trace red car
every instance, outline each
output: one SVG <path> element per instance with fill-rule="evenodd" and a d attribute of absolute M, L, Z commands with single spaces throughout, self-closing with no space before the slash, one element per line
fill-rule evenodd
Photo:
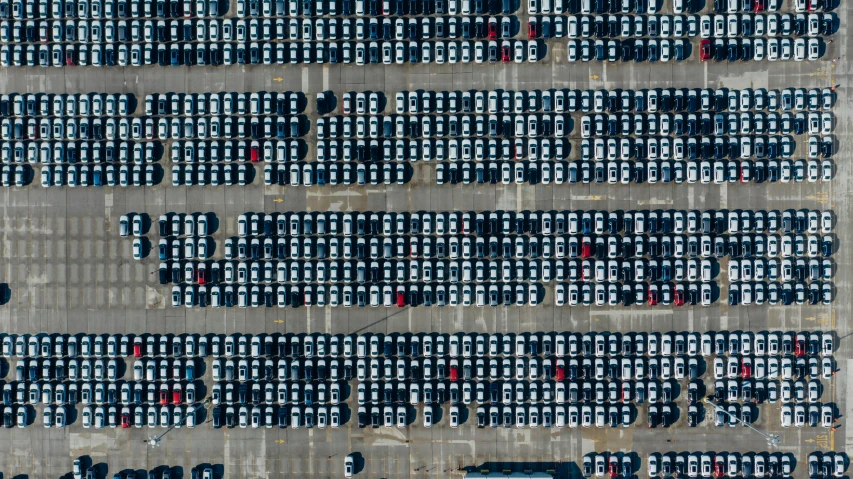
<path fill-rule="evenodd" d="M 141 343 L 135 343 L 133 349 L 133 353 L 135 358 L 139 358 L 142 356 L 141 349 L 142 346 Z"/>
<path fill-rule="evenodd" d="M 496 40 L 498 35 L 498 26 L 497 21 L 493 18 L 489 20 L 488 27 L 488 39 L 491 40 Z"/>
<path fill-rule="evenodd" d="M 563 367 L 558 365 L 555 370 L 555 379 L 556 381 L 560 381 L 564 380 L 565 375 Z"/>
<path fill-rule="evenodd" d="M 744 364 L 742 367 L 742 378 L 745 379 L 749 379 L 751 376 L 751 366 Z"/>
<path fill-rule="evenodd" d="M 397 292 L 397 306 L 400 307 L 404 307 L 405 305 L 405 298 L 403 293 L 401 292 Z"/>
<path fill-rule="evenodd" d="M 614 461 L 613 461 L 609 463 L 609 474 L 611 478 L 615 478 L 619 475 L 618 468 L 618 463 Z"/>
<path fill-rule="evenodd" d="M 658 293 L 657 291 L 649 290 L 648 295 L 648 301 L 650 306 L 654 306 L 654 305 L 658 304 Z"/>
<path fill-rule="evenodd" d="M 76 64 L 74 56 L 74 51 L 70 49 L 69 49 L 67 50 L 66 51 L 66 65 L 69 66 L 75 66 Z"/>
<path fill-rule="evenodd" d="M 182 394 L 181 390 L 177 388 L 173 390 L 173 404 L 181 404 L 182 402 Z"/>
<path fill-rule="evenodd" d="M 714 471 L 714 475 L 719 478 L 725 475 L 725 472 L 724 465 L 721 461 L 717 461 L 716 463 L 715 461 Z"/>
<path fill-rule="evenodd" d="M 796 340 L 798 341 L 795 341 L 795 356 L 797 357 L 801 357 L 805 355 L 805 346 L 804 341 L 800 340 Z"/>
<path fill-rule="evenodd" d="M 582 245 L 582 258 L 587 258 L 591 256 L 591 244 L 589 241 L 585 241 Z"/>
<path fill-rule="evenodd" d="M 700 61 L 707 61 L 710 59 L 712 52 L 710 39 L 702 39 L 700 43 Z"/>
<path fill-rule="evenodd" d="M 674 304 L 677 306 L 682 306 L 684 303 L 684 292 L 682 291 L 676 291 L 674 295 Z"/>
<path fill-rule="evenodd" d="M 124 428 L 129 428 L 130 426 L 130 422 L 129 413 L 125 412 L 124 411 L 121 415 L 121 427 Z"/>
<path fill-rule="evenodd" d="M 510 47 L 506 41 L 502 46 L 502 63 L 510 63 L 511 59 L 510 54 Z"/>
<path fill-rule="evenodd" d="M 256 163 L 259 161 L 258 155 L 259 155 L 258 147 L 253 145 L 250 150 L 250 156 L 251 162 Z"/>
<path fill-rule="evenodd" d="M 165 405 L 169 404 L 168 390 L 161 390 L 160 393 L 160 403 L 161 405 Z"/>
<path fill-rule="evenodd" d="M 454 381 L 458 380 L 458 367 L 454 366 L 450 366 L 450 381 Z"/>
<path fill-rule="evenodd" d="M 198 276 L 198 283 L 203 286 L 206 282 L 206 276 L 205 271 L 207 270 L 199 268 L 201 269 L 198 269 L 197 278 Z"/>
<path fill-rule="evenodd" d="M 760 13 L 765 11 L 766 9 L 765 0 L 755 0 L 754 3 L 754 12 L 756 13 Z"/>
<path fill-rule="evenodd" d="M 535 39 L 537 36 L 537 23 L 535 19 L 536 18 L 530 18 L 528 24 L 528 39 Z"/>

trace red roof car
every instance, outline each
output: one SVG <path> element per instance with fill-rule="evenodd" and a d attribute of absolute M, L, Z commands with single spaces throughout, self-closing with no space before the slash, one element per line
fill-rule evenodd
<path fill-rule="evenodd" d="M 648 302 L 650 306 L 655 306 L 658 302 L 658 292 L 650 289 L 648 293 Z"/>
<path fill-rule="evenodd" d="M 160 393 L 160 403 L 161 405 L 165 405 L 169 404 L 168 390 L 161 390 Z"/>
<path fill-rule="evenodd" d="M 135 343 L 133 349 L 133 353 L 135 358 L 139 358 L 142 356 L 141 349 L 142 345 L 139 343 Z"/>
<path fill-rule="evenodd" d="M 765 11 L 766 9 L 765 0 L 755 0 L 754 3 L 754 12 L 756 13 L 760 13 Z"/>
<path fill-rule="evenodd" d="M 702 39 L 700 43 L 700 60 L 705 61 L 709 60 L 711 56 L 711 43 L 710 39 Z"/>
<path fill-rule="evenodd" d="M 508 41 L 504 41 L 502 45 L 502 62 L 504 63 L 508 63 L 511 61 L 510 52 L 511 49 Z"/>
<path fill-rule="evenodd" d="M 535 39 L 537 36 L 537 23 L 535 18 L 531 17 L 529 20 L 528 25 L 528 39 Z"/>
<path fill-rule="evenodd" d="M 677 306 L 682 306 L 684 303 L 684 292 L 682 291 L 676 291 L 674 295 L 674 304 Z"/>
<path fill-rule="evenodd" d="M 498 31 L 498 26 L 497 21 L 493 18 L 491 18 L 488 24 L 488 39 L 491 40 L 495 40 L 497 39 Z"/>
<path fill-rule="evenodd" d="M 129 413 L 125 412 L 124 411 L 121 415 L 121 427 L 124 428 L 129 428 L 130 424 Z"/>
<path fill-rule="evenodd" d="M 405 298 L 403 293 L 401 292 L 397 292 L 397 306 L 400 307 L 404 307 L 405 305 Z"/>
<path fill-rule="evenodd" d="M 258 157 L 259 153 L 258 151 L 258 147 L 253 145 L 250 149 L 250 156 L 251 162 L 256 163 L 259 161 Z"/>

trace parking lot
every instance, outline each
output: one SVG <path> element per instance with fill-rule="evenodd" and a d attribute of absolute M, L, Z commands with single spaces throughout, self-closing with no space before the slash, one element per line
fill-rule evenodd
<path fill-rule="evenodd" d="M 358 66 L 331 65 L 164 68 L 7 68 L 0 71 L 2 93 L 132 93 L 135 97 L 168 92 L 304 92 L 309 100 L 304 113 L 313 126 L 317 119 L 312 98 L 318 92 L 333 92 L 339 102 L 346 92 L 383 91 L 390 104 L 399 91 L 592 89 L 697 88 L 824 88 L 839 85 L 834 115 L 835 167 L 831 182 L 752 183 L 508 184 L 436 184 L 435 163 L 412 163 L 411 180 L 404 184 L 313 186 L 266 185 L 257 178 L 246 186 L 172 186 L 171 177 L 152 186 L 120 188 L 43 188 L 36 180 L 25 187 L 1 188 L 2 282 L 8 284 L 8 298 L 0 302 L 0 331 L 7 333 L 242 334 L 319 332 L 329 334 L 399 333 L 633 332 L 708 331 L 835 331 L 837 375 L 825 383 L 819 402 L 837 404 L 841 427 L 835 431 L 817 427 L 780 427 L 780 403 L 760 405 L 756 429 L 779 435 L 779 447 L 770 448 L 756 431 L 714 426 L 711 414 L 697 428 L 689 428 L 684 417 L 668 428 L 646 428 L 646 415 L 628 428 L 477 428 L 474 417 L 452 429 L 447 418 L 424 429 L 420 410 L 407 428 L 360 428 L 353 417 L 336 429 L 212 428 L 210 422 L 168 432 L 157 449 L 142 443 L 155 429 L 83 429 L 78 420 L 64 429 L 43 429 L 40 416 L 26 429 L 10 429 L 0 437 L 0 469 L 6 476 L 55 477 L 71 472 L 71 459 L 88 454 L 93 463 L 108 463 L 109 476 L 124 469 L 147 470 L 165 464 L 188 469 L 202 463 L 221 466 L 222 478 L 290 474 L 302 477 L 341 477 L 345 454 L 359 453 L 364 468 L 357 477 L 446 477 L 459 467 L 555 470 L 578 475 L 585 455 L 591 452 L 635 452 L 635 474 L 644 477 L 649 453 L 714 451 L 743 452 L 777 451 L 795 456 L 794 477 L 808 477 L 807 457 L 812 451 L 850 452 L 846 417 L 851 414 L 847 317 L 851 314 L 849 238 L 851 234 L 847 152 L 849 135 L 847 4 L 837 7 L 840 25 L 820 62 L 701 62 L 696 52 L 681 64 L 567 62 L 566 41 L 550 41 L 544 58 L 539 63 Z M 219 223 L 209 236 L 220 260 L 225 239 L 238 236 L 237 217 L 248 212 L 598 211 L 785 210 L 833 211 L 836 244 L 833 283 L 838 293 L 830 305 L 727 305 L 729 260 L 719 259 L 720 299 L 710 306 L 555 306 L 549 293 L 540 305 L 487 308 L 448 307 L 362 308 L 178 308 L 171 306 L 170 287 L 159 284 L 156 250 L 139 262 L 132 258 L 132 239 L 119 236 L 119 217 L 130 213 L 145 214 L 154 221 L 164 213 L 207 213 Z M 310 129 L 304 137 L 309 151 L 316 151 L 316 132 Z M 688 409 L 684 392 L 675 400 L 682 414 Z M 15 378 L 11 361 L 5 361 L 6 382 Z M 576 149 L 581 142 L 578 126 L 569 140 Z M 798 135 L 796 151 L 804 153 L 809 145 Z M 214 385 L 209 371 L 202 380 L 208 389 Z M 156 245 L 156 223 L 148 235 Z"/>

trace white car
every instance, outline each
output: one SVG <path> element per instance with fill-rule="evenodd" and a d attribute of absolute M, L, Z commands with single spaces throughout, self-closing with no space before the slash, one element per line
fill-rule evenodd
<path fill-rule="evenodd" d="M 344 470 L 344 474 L 346 478 L 351 478 L 354 474 L 354 459 L 352 455 L 348 455 L 345 457 Z"/>

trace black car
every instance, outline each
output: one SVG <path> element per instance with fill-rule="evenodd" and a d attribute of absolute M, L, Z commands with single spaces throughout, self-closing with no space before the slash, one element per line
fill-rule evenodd
<path fill-rule="evenodd" d="M 634 51 L 633 60 L 636 62 L 645 62 L 645 55 L 646 51 L 645 46 L 642 40 L 635 40 L 634 45 Z"/>
<path fill-rule="evenodd" d="M 216 406 L 212 409 L 211 416 L 212 414 L 213 426 L 215 428 L 220 428 L 221 426 L 221 408 L 220 406 Z"/>
<path fill-rule="evenodd" d="M 287 408 L 281 405 L 278 409 L 278 426 L 279 428 L 283 428 L 287 427 L 287 422 L 288 418 L 287 413 Z"/>
<path fill-rule="evenodd" d="M 659 48 L 657 42 L 649 42 L 648 47 L 648 62 L 654 62 L 658 61 L 659 57 Z"/>
<path fill-rule="evenodd" d="M 740 52 L 740 57 L 741 61 L 747 61 L 752 60 L 753 54 L 753 48 L 751 42 L 742 42 Z"/>
<path fill-rule="evenodd" d="M 728 54 L 727 61 L 732 62 L 737 61 L 739 52 L 738 45 L 736 41 L 732 41 L 728 43 L 727 54 Z"/>
<path fill-rule="evenodd" d="M 621 44 L 621 61 L 629 61 L 633 58 L 632 51 L 632 44 L 628 41 L 623 41 Z"/>
<path fill-rule="evenodd" d="M 723 46 L 722 41 L 714 42 L 714 47 L 712 51 L 714 55 L 714 62 L 721 62 L 726 59 L 726 50 Z"/>
<path fill-rule="evenodd" d="M 822 239 L 821 249 L 823 257 L 830 257 L 833 253 L 833 244 L 831 236 L 824 236 Z"/>

